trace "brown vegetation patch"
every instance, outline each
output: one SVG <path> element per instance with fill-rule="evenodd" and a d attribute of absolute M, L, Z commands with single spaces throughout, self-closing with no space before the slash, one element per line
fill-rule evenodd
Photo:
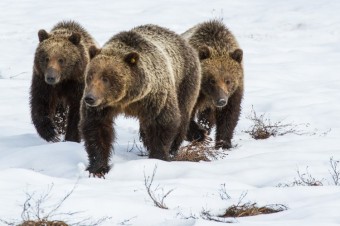
<path fill-rule="evenodd" d="M 218 159 L 222 158 L 227 154 L 222 151 L 224 150 L 216 150 L 210 137 L 204 141 L 200 142 L 198 141 L 194 141 L 185 146 L 182 146 L 179 150 L 177 154 L 177 155 L 172 158 L 172 161 L 187 161 L 194 162 L 205 161 L 209 161 Z"/>
<path fill-rule="evenodd" d="M 49 221 L 45 220 L 33 221 L 29 220 L 31 221 L 26 221 L 21 224 L 17 225 L 20 226 L 69 226 L 69 225 L 62 221 Z"/>
<path fill-rule="evenodd" d="M 256 215 L 267 214 L 275 213 L 287 210 L 286 206 L 280 204 L 270 205 L 259 207 L 258 208 L 257 203 L 244 203 L 246 204 L 238 205 L 233 205 L 228 208 L 223 215 L 219 216 L 220 217 L 226 217 L 224 218 L 231 217 L 235 218 L 237 217 L 256 216 Z"/>

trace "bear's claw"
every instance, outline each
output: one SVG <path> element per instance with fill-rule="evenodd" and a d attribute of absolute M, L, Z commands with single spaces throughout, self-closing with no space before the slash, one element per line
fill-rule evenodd
<path fill-rule="evenodd" d="M 59 142 L 60 140 L 51 120 L 47 117 L 43 117 L 37 124 L 36 127 L 38 128 L 38 132 L 40 136 L 44 139 L 49 142 Z"/>
<path fill-rule="evenodd" d="M 208 131 L 202 128 L 198 128 L 194 129 L 188 132 L 186 139 L 188 139 L 186 140 L 193 142 L 191 141 L 201 142 L 207 140 L 209 138 L 209 134 Z"/>
<path fill-rule="evenodd" d="M 92 175 L 94 178 L 101 178 L 105 179 L 105 175 L 102 171 L 102 173 L 90 173 L 89 171 L 89 179 Z"/>
<path fill-rule="evenodd" d="M 232 145 L 230 141 L 222 140 L 218 140 L 220 141 L 216 141 L 215 148 L 217 150 L 221 148 L 224 149 L 228 149 L 232 148 Z"/>
<path fill-rule="evenodd" d="M 94 178 L 98 177 L 96 178 L 101 178 L 105 179 L 105 174 L 109 173 L 110 167 L 106 165 L 107 166 L 95 166 L 91 164 L 90 165 L 86 170 L 89 171 L 89 177 L 93 176 Z"/>

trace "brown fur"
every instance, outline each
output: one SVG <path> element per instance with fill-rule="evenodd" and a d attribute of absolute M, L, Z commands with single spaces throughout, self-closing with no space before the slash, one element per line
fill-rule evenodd
<path fill-rule="evenodd" d="M 30 92 L 30 99 L 31 115 L 33 123 L 38 133 L 44 140 L 54 142 L 59 141 L 58 132 L 62 130 L 58 127 L 64 127 L 67 123 L 65 140 L 70 141 L 80 142 L 80 137 L 78 127 L 80 116 L 79 111 L 81 99 L 84 87 L 84 74 L 86 66 L 89 61 L 89 57 L 88 50 L 90 46 L 95 45 L 94 39 L 78 23 L 70 21 L 71 22 L 61 22 L 55 25 L 49 34 L 44 29 L 38 32 L 39 41 L 40 41 L 35 53 L 32 81 Z M 55 123 L 55 117 L 56 113 L 62 115 L 67 114 L 67 121 Z"/>
<path fill-rule="evenodd" d="M 150 153 L 149 157 L 165 160 L 169 160 L 169 152 L 175 153 L 185 137 L 191 113 L 199 93 L 200 83 L 200 73 L 199 60 L 196 53 L 181 37 L 166 29 L 153 25 L 144 25 L 127 32 L 122 32 L 114 36 L 99 50 L 94 48 L 90 49 L 90 55 L 95 58 L 90 62 L 86 76 L 86 87 L 84 93 L 81 110 L 81 121 L 80 126 L 86 149 L 88 153 L 90 163 L 88 169 L 91 174 L 100 175 L 107 173 L 109 169 L 108 164 L 112 143 L 115 139 L 115 133 L 111 122 L 120 114 L 138 118 L 140 123 L 140 135 L 143 142 Z"/>
<path fill-rule="evenodd" d="M 243 52 L 240 48 L 234 36 L 225 26 L 222 22 L 214 20 L 197 25 L 181 35 L 199 52 L 202 71 L 202 79 L 200 95 L 197 101 L 187 137 L 188 140 L 203 140 L 207 134 L 205 133 L 210 133 L 213 126 L 216 125 L 216 141 L 215 148 L 232 148 L 231 141 L 233 137 L 233 133 L 239 119 L 244 86 L 243 83 L 243 67 L 242 62 Z M 198 125 L 193 119 L 197 115 Z"/>

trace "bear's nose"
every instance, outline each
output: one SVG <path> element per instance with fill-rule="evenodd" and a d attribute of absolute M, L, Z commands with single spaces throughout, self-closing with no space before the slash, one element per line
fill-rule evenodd
<path fill-rule="evenodd" d="M 95 97 L 91 94 L 87 94 L 89 95 L 86 95 L 84 99 L 85 103 L 89 105 L 93 105 L 95 102 Z"/>
<path fill-rule="evenodd" d="M 55 77 L 47 77 L 46 80 L 48 83 L 53 84 L 55 81 L 56 80 Z"/>
<path fill-rule="evenodd" d="M 53 85 L 57 83 L 58 83 L 59 79 L 58 71 L 53 68 L 49 67 L 46 71 L 45 75 L 45 79 L 46 83 L 51 84 L 49 85 Z"/>
<path fill-rule="evenodd" d="M 223 107 L 227 104 L 227 100 L 223 98 L 219 99 L 217 102 L 217 106 L 219 107 Z"/>

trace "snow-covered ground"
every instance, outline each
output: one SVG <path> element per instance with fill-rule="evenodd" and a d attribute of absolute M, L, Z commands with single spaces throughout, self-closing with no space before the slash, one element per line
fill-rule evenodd
<path fill-rule="evenodd" d="M 249 192 L 243 201 L 256 201 L 259 205 L 282 204 L 288 206 L 288 210 L 280 213 L 236 219 L 237 225 L 314 226 L 340 225 L 340 186 L 334 186 L 331 180 L 329 158 L 340 160 L 340 62 L 340 1 L 328 0 L 292 0 L 282 1 L 260 0 L 200 0 L 108 1 L 84 1 L 0 0 L 0 7 L 0 215 L 0 219 L 19 221 L 26 193 L 41 195 L 53 184 L 51 196 L 46 205 L 54 205 L 77 184 L 75 190 L 60 208 L 58 212 L 83 211 L 72 218 L 73 222 L 90 216 L 94 220 L 105 216 L 112 217 L 101 225 L 184 225 L 218 225 L 223 224 L 199 218 L 202 208 L 221 215 L 227 206 L 236 203 L 243 192 Z M 155 23 L 181 33 L 195 24 L 220 17 L 235 35 L 244 51 L 245 79 L 246 90 L 243 105 L 243 113 L 238 125 L 233 143 L 238 145 L 223 159 L 210 162 L 166 162 L 139 157 L 137 147 L 129 152 L 132 142 L 138 139 L 138 123 L 131 119 L 119 118 L 116 127 L 118 136 L 112 161 L 112 169 L 105 179 L 89 178 L 85 168 L 87 164 L 87 155 L 82 144 L 67 142 L 49 144 L 39 137 L 31 123 L 28 102 L 34 50 L 38 43 L 37 31 L 43 28 L 48 30 L 61 19 L 72 19 L 78 21 L 94 36 L 101 45 L 115 33 L 146 23 Z M 247 118 L 253 107 L 258 114 L 265 113 L 273 121 L 279 121 L 310 124 L 310 128 L 303 128 L 307 133 L 317 130 L 315 135 L 288 135 L 261 140 L 253 140 L 244 131 L 253 123 Z M 165 201 L 168 211 L 155 207 L 146 192 L 144 185 L 144 174 L 151 175 L 155 165 L 158 167 L 154 183 L 167 190 L 175 188 Z M 304 174 L 307 166 L 311 175 L 323 182 L 324 186 L 314 187 L 299 186 L 291 187 L 276 187 L 280 183 L 292 183 L 297 176 L 297 169 Z M 232 199 L 228 201 L 221 200 L 219 194 L 220 184 L 224 184 Z M 186 216 L 197 215 L 198 219 L 182 219 L 179 213 Z"/>

